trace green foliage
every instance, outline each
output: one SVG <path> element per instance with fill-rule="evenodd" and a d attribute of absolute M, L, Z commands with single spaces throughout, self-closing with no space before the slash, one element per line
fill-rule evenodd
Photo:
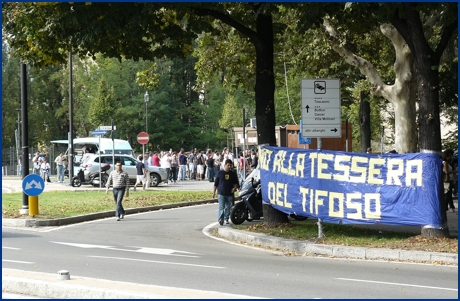
<path fill-rule="evenodd" d="M 4 42 L 2 42 L 2 144 L 5 146 L 15 146 L 15 138 L 14 133 L 18 126 L 16 122 L 18 114 L 15 110 L 21 108 L 20 97 L 20 63 L 19 59 L 11 57 L 8 52 L 8 45 Z"/>
<path fill-rule="evenodd" d="M 225 101 L 222 112 L 222 117 L 219 121 L 220 127 L 229 131 L 234 127 L 238 126 L 242 126 L 242 109 L 238 105 L 233 95 L 226 95 Z"/>
<path fill-rule="evenodd" d="M 360 117 L 359 116 L 361 91 L 369 91 L 370 85 L 368 81 L 363 80 L 357 83 L 353 88 L 348 88 L 349 92 L 349 96 L 352 100 L 350 105 L 343 108 L 342 116 L 348 119 L 349 123 L 353 124 L 352 131 L 352 148 L 356 151 L 360 151 L 361 147 Z M 380 142 L 381 138 L 382 126 L 388 127 L 389 126 L 394 126 L 394 117 L 394 113 L 388 110 L 388 106 L 384 99 L 370 95 L 370 93 L 366 93 L 366 99 L 370 104 L 371 141 Z M 385 137 L 385 144 L 392 145 L 394 140 L 394 134 L 390 137 Z M 390 118 L 384 118 L 384 116 L 390 116 Z"/>
<path fill-rule="evenodd" d="M 96 95 L 90 105 L 88 116 L 90 122 L 95 125 L 103 125 L 110 124 L 110 116 L 112 116 L 114 109 L 112 106 L 113 102 L 113 95 L 114 91 L 113 86 L 109 87 L 106 81 L 101 77 Z"/>

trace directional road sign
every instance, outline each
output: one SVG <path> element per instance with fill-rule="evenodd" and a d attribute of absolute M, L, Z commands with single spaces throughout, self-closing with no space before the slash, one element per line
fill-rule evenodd
<path fill-rule="evenodd" d="M 112 126 L 100 126 L 99 125 L 98 130 L 105 130 L 109 131 L 107 130 L 112 130 Z M 113 130 L 116 130 L 116 126 L 115 127 L 114 125 Z"/>
<path fill-rule="evenodd" d="M 341 112 L 340 89 L 340 79 L 301 79 L 301 94 L 302 106 L 301 110 L 302 116 L 302 124 L 301 133 L 303 137 L 315 137 L 319 138 L 328 137 L 341 137 Z"/>
<path fill-rule="evenodd" d="M 107 131 L 105 130 L 93 130 L 95 131 L 91 131 L 91 135 L 97 136 L 98 135 L 103 135 L 107 134 Z"/>
<path fill-rule="evenodd" d="M 23 179 L 22 186 L 23 191 L 26 195 L 31 196 L 37 196 L 42 193 L 45 187 L 45 183 L 44 181 L 39 175 L 35 174 L 29 174 Z"/>
<path fill-rule="evenodd" d="M 147 144 L 149 140 L 149 136 L 148 133 L 144 132 L 140 132 L 137 137 L 137 141 L 141 144 L 143 145 Z"/>

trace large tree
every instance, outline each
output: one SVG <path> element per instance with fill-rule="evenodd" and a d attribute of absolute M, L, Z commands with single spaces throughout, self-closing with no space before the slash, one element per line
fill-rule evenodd
<path fill-rule="evenodd" d="M 35 65 L 43 65 L 66 62 L 68 50 L 72 50 L 81 57 L 99 52 L 108 57 L 143 59 L 152 59 L 164 56 L 184 56 L 190 53 L 192 41 L 196 38 L 198 33 L 216 30 L 210 24 L 216 19 L 234 28 L 249 40 L 255 49 L 255 90 L 256 116 L 258 124 L 258 143 L 276 145 L 275 132 L 274 80 L 273 61 L 274 43 L 273 14 L 277 12 L 280 6 L 272 3 L 180 3 L 75 3 L 5 3 L 2 7 L 4 36 L 21 59 Z"/>
<path fill-rule="evenodd" d="M 458 26 L 458 4 L 453 2 L 439 3 L 407 3 L 361 3 L 347 4 L 347 9 L 359 20 L 374 20 L 380 24 L 389 23 L 395 28 L 402 39 L 398 44 L 406 47 L 405 53 L 410 52 L 410 60 L 413 60 L 413 71 L 409 70 L 403 73 L 403 78 L 415 78 L 416 88 L 416 100 L 419 106 L 419 111 L 417 122 L 419 129 L 419 147 L 421 152 L 438 153 L 442 150 L 440 125 L 440 91 L 444 87 L 440 87 L 439 70 L 444 51 L 456 33 Z M 442 222 L 441 229 L 436 229 L 429 227 L 422 227 L 422 236 L 441 236 L 448 235 L 445 212 L 442 208 L 440 199 L 440 209 L 442 216 Z M 395 69 L 409 61 L 409 57 L 404 60 L 396 60 Z M 405 85 L 403 89 L 409 86 Z"/>

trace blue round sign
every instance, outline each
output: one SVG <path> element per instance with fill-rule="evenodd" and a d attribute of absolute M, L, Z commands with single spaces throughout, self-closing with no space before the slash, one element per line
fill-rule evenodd
<path fill-rule="evenodd" d="M 42 193 L 45 187 L 45 183 L 44 181 L 39 175 L 35 174 L 29 174 L 23 179 L 22 186 L 23 192 L 29 196 L 37 196 Z"/>

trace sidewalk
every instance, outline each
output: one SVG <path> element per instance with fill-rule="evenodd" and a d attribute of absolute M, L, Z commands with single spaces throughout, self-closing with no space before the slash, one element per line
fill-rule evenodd
<path fill-rule="evenodd" d="M 70 280 L 58 280 L 58 274 L 51 274 L 8 269 L 2 269 L 2 291 L 15 294 L 21 294 L 46 298 L 156 298 L 160 299 L 179 298 L 211 299 L 224 298 L 251 298 L 248 296 L 236 295 L 217 292 L 193 290 L 150 285 L 144 285 L 81 277 L 74 275 L 70 275 Z M 316 244 L 311 242 L 284 239 L 257 233 L 241 231 L 232 228 L 228 225 L 219 226 L 217 222 L 206 227 L 203 231 L 206 235 L 214 237 L 217 231 L 219 237 L 235 242 L 306 256 L 337 257 L 357 259 L 420 262 L 425 263 L 458 265 L 458 254 L 430 252 L 397 250 Z M 24 219 L 2 219 L 2 226 L 22 227 L 57 226 L 113 216 L 113 210 L 69 218 L 46 220 Z M 213 183 L 206 181 L 183 181 L 176 184 L 166 185 L 162 184 L 154 188 L 149 188 L 146 190 L 194 190 L 209 191 L 211 198 Z M 59 182 L 46 183 L 45 191 L 72 191 L 99 190 L 87 185 L 76 188 Z M 420 234 L 420 226 L 414 226 L 360 225 L 384 230 L 409 232 Z M 18 179 L 10 180 L 2 179 L 2 191 L 7 192 L 22 192 L 22 181 Z M 458 235 L 458 212 L 452 213 L 448 212 L 448 227 L 451 235 Z M 142 211 L 165 209 L 170 205 L 126 209 L 128 214 Z M 202 203 L 217 202 L 213 199 L 179 204 L 174 204 L 173 207 L 182 206 L 188 206 Z"/>

